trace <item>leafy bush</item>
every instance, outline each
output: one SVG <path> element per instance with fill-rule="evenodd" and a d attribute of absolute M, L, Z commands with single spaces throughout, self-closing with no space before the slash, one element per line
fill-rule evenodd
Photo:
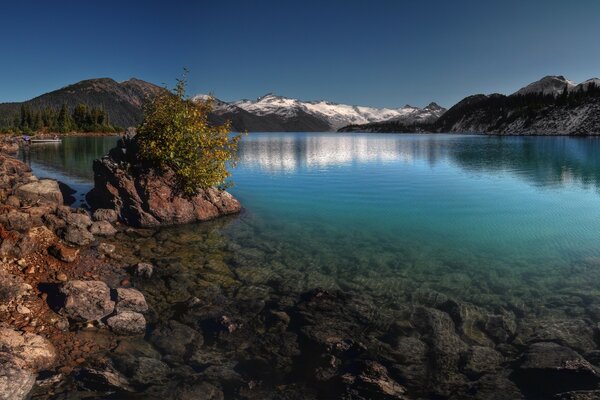
<path fill-rule="evenodd" d="M 238 143 L 242 135 L 231 135 L 230 124 L 215 126 L 209 125 L 208 118 L 212 106 L 210 101 L 197 103 L 185 97 L 186 79 L 177 79 L 177 85 L 172 92 L 164 91 L 145 105 L 143 119 L 137 134 L 142 159 L 149 161 L 159 168 L 171 168 L 178 178 L 180 187 L 186 195 L 195 195 L 200 187 L 204 189 L 213 186 L 223 187 L 230 173 L 227 167 L 235 165 Z"/>

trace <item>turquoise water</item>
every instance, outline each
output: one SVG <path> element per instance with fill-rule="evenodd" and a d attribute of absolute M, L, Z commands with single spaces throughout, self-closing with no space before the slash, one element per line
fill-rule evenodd
<path fill-rule="evenodd" d="M 231 192 L 241 200 L 245 211 L 218 231 L 235 249 L 229 263 L 240 279 L 268 286 L 274 279 L 285 282 L 293 292 L 317 286 L 365 291 L 392 303 L 407 298 L 415 290 L 427 288 L 458 296 L 481 305 L 500 304 L 526 298 L 536 302 L 541 292 L 549 294 L 557 290 L 596 290 L 597 270 L 600 266 L 600 197 L 597 186 L 600 181 L 600 140 L 593 138 L 539 137 L 498 137 L 451 135 L 416 135 L 308 133 L 253 133 L 244 138 Z M 30 154 L 31 164 L 38 175 L 70 177 L 80 192 L 91 186 L 91 160 L 110 148 L 115 138 L 67 138 L 62 146 L 37 149 Z M 161 246 L 179 234 L 187 237 L 179 250 L 169 250 L 167 259 L 180 252 L 180 260 L 206 251 L 206 245 L 192 237 L 204 235 L 207 227 L 195 225 L 164 229 Z M 150 255 L 156 260 L 164 256 L 159 252 Z"/>

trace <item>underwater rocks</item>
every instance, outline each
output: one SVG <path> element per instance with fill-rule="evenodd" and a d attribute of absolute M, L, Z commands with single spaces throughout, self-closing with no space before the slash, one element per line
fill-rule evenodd
<path fill-rule="evenodd" d="M 133 227 L 154 227 L 164 225 L 182 224 L 213 219 L 220 216 L 239 212 L 241 208 L 240 203 L 227 192 L 216 188 L 201 189 L 197 195 L 191 197 L 185 196 L 177 187 L 176 174 L 171 170 L 158 170 L 139 161 L 137 154 L 137 146 L 134 138 L 124 138 L 119 141 L 118 147 L 111 150 L 108 155 L 94 161 L 94 188 L 86 196 L 88 203 L 95 209 L 107 209 L 116 211 L 121 221 Z"/>
<path fill-rule="evenodd" d="M 145 318 L 141 313 L 130 311 L 122 311 L 108 318 L 106 322 L 113 332 L 122 335 L 133 335 L 144 334 L 146 327 L 146 322 Z"/>
<path fill-rule="evenodd" d="M 548 396 L 559 393 L 580 390 L 596 389 L 600 383 L 600 371 L 572 349 L 550 342 L 539 342 L 531 345 L 521 358 L 518 368 L 514 373 L 515 379 L 525 393 L 534 396 Z"/>

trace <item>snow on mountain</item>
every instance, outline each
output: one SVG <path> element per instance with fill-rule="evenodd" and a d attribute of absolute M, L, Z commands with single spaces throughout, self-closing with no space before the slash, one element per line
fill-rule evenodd
<path fill-rule="evenodd" d="M 586 91 L 590 85 L 594 84 L 596 87 L 600 87 L 600 79 L 598 78 L 591 78 L 579 84 L 571 89 L 573 91 L 577 91 L 582 89 Z"/>
<path fill-rule="evenodd" d="M 524 95 L 532 93 L 540 93 L 546 95 L 550 94 L 556 96 L 562 93 L 566 86 L 569 91 L 576 87 L 575 82 L 567 79 L 563 76 L 546 76 L 541 79 L 526 86 L 513 93 L 513 95 Z"/>
<path fill-rule="evenodd" d="M 446 110 L 434 103 L 424 108 L 420 108 L 407 105 L 400 108 L 379 108 L 341 104 L 324 101 L 304 101 L 275 95 L 270 93 L 255 100 L 242 100 L 229 103 L 255 115 L 262 116 L 274 115 L 285 118 L 293 118 L 299 115 L 309 114 L 328 123 L 333 131 L 350 124 L 362 124 L 372 122 L 391 120 L 403 121 L 407 123 L 422 122 L 433 122 Z"/>

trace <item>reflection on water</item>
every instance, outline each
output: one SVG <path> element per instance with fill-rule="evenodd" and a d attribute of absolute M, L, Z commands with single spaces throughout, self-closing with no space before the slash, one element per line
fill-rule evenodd
<path fill-rule="evenodd" d="M 293 172 L 301 169 L 320 168 L 360 163 L 425 162 L 432 166 L 439 162 L 450 162 L 466 170 L 475 171 L 507 171 L 539 185 L 549 185 L 577 181 L 585 185 L 592 184 L 597 186 L 600 181 L 600 141 L 597 137 L 585 138 L 553 137 L 516 137 L 441 135 L 417 135 L 309 134 L 300 139 L 292 134 L 254 134 L 245 139 L 240 149 L 240 160 L 243 168 L 257 168 L 273 172 Z"/>

